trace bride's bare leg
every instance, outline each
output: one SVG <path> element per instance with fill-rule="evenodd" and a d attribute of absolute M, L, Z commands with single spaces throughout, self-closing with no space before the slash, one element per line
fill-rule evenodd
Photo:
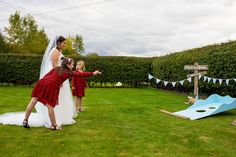
<path fill-rule="evenodd" d="M 32 98 L 27 106 L 25 114 L 25 120 L 29 120 L 28 119 L 31 113 L 37 102 L 37 98 L 36 97 L 32 97 Z"/>
<path fill-rule="evenodd" d="M 56 122 L 55 114 L 54 109 L 52 106 L 48 105 L 47 104 L 49 116 L 51 123 L 52 126 L 56 126 L 57 125 Z"/>

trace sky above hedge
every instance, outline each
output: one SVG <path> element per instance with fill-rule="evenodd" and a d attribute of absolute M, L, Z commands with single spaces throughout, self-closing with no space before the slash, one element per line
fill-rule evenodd
<path fill-rule="evenodd" d="M 142 56 L 158 56 L 186 49 L 193 48 L 215 43 L 223 42 L 236 39 L 236 22 L 235 18 L 236 12 L 236 2 L 232 0 L 142 0 L 61 0 L 57 1 L 49 0 L 0 0 L 0 26 L 1 32 L 8 23 L 7 18 L 17 10 L 21 11 L 22 15 L 30 13 L 37 21 L 39 26 L 44 28 L 49 37 L 56 34 L 69 35 L 80 34 L 84 37 L 85 47 L 87 52 L 97 52 L 101 55 Z"/>

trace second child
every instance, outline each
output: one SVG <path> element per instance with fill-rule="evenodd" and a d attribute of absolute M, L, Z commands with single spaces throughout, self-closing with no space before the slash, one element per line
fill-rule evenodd
<path fill-rule="evenodd" d="M 74 96 L 75 100 L 75 106 L 77 113 L 79 112 L 83 112 L 83 104 L 82 100 L 85 95 L 85 90 L 87 86 L 86 77 L 73 77 L 72 80 L 72 95 Z M 85 72 L 85 66 L 84 61 L 81 60 L 77 62 L 76 69 L 76 73 L 81 73 Z"/>

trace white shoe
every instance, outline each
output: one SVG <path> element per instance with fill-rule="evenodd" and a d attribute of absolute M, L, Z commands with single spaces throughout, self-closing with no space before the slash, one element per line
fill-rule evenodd
<path fill-rule="evenodd" d="M 75 118 L 79 115 L 78 114 L 76 111 L 73 116 L 73 118 Z"/>

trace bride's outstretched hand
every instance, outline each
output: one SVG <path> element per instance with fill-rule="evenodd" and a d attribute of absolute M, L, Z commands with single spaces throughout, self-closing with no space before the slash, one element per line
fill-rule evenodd
<path fill-rule="evenodd" d="M 97 75 L 102 74 L 99 70 L 97 70 L 93 72 L 93 75 Z"/>

